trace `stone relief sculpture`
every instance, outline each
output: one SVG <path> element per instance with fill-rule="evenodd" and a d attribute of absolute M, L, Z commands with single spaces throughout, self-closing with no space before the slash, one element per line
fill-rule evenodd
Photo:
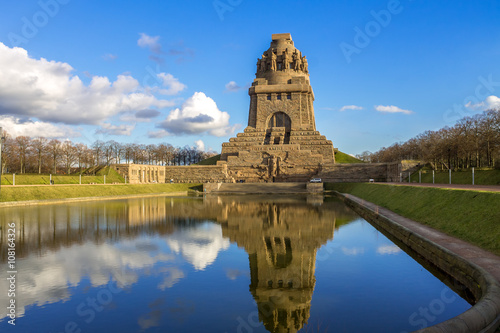
<path fill-rule="evenodd" d="M 308 63 L 305 55 L 302 59 L 302 69 L 307 75 L 308 71 Z"/>
<path fill-rule="evenodd" d="M 271 52 L 271 69 L 272 71 L 276 71 L 277 69 L 277 55 L 273 52 Z"/>
<path fill-rule="evenodd" d="M 270 51 L 268 55 L 266 52 L 264 52 L 261 59 L 257 59 L 257 73 L 261 73 L 269 70 L 273 71 L 282 70 L 292 69 L 296 71 L 302 71 L 308 75 L 308 63 L 306 57 L 302 55 L 299 51 L 295 50 L 291 55 L 287 48 L 285 51 L 279 56 L 275 53 Z"/>
<path fill-rule="evenodd" d="M 261 67 L 261 71 L 264 72 L 266 70 L 266 66 L 267 62 L 266 55 L 267 54 L 263 53 L 261 63 L 260 62 Z"/>
<path fill-rule="evenodd" d="M 301 68 L 301 59 L 299 54 L 297 50 L 296 49 L 293 55 L 293 64 L 294 68 L 292 68 L 296 71 L 299 71 Z"/>
<path fill-rule="evenodd" d="M 287 50 L 286 48 L 283 54 L 283 57 L 284 69 L 289 69 L 290 67 L 290 57 L 288 52 L 288 48 Z"/>

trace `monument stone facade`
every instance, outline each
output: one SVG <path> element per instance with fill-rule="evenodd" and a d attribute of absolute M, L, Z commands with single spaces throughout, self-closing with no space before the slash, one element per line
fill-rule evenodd
<path fill-rule="evenodd" d="M 313 102 L 314 102 L 314 93 L 310 83 L 307 58 L 295 46 L 290 34 L 273 34 L 270 48 L 264 52 L 257 62 L 256 78 L 249 89 L 250 103 L 248 125 L 243 132 L 222 145 L 221 160 L 218 164 L 227 164 L 229 175 L 236 179 L 254 182 L 265 181 L 306 181 L 318 175 L 324 165 L 335 164 L 334 145 L 316 130 Z"/>

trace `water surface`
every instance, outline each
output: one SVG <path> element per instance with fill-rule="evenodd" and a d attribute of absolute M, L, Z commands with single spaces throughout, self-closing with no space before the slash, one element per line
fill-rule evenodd
<path fill-rule="evenodd" d="M 0 331 L 33 332 L 358 332 L 400 332 L 411 331 L 449 319 L 468 309 L 469 304 L 381 233 L 339 201 L 321 197 L 253 196 L 204 198 L 170 198 L 162 197 L 2 209 L 0 213 L 1 236 Z M 6 236 L 7 223 L 16 222 L 17 235 L 16 327 L 9 325 L 5 310 L 8 303 Z"/>

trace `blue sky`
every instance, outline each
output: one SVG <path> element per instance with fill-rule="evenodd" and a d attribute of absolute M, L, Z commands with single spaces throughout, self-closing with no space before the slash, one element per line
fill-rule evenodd
<path fill-rule="evenodd" d="M 247 88 L 254 79 L 256 60 L 269 47 L 272 33 L 291 32 L 296 47 L 308 57 L 311 83 L 315 93 L 316 127 L 342 151 L 352 154 L 377 150 L 398 141 L 404 141 L 424 131 L 453 125 L 460 118 L 500 105 L 500 45 L 500 1 L 394 1 L 287 1 L 233 0 L 183 1 L 7 0 L 0 3 L 0 123 L 12 135 L 42 135 L 91 144 L 95 139 L 142 143 L 170 143 L 175 146 L 194 145 L 220 151 L 221 144 L 246 127 L 249 103 Z"/>

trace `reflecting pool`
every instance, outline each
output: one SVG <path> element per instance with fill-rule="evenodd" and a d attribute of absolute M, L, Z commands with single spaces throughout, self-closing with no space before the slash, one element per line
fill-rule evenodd
<path fill-rule="evenodd" d="M 449 287 L 453 282 L 439 279 L 341 202 L 330 197 L 279 196 L 209 196 L 205 198 L 177 198 L 159 197 L 0 209 L 1 242 L 0 301 L 0 332 L 323 332 L 407 332 L 436 324 L 459 314 L 471 306 Z M 8 274 L 7 231 L 13 222 L 16 228 L 16 244 L 15 327 L 10 324 L 7 309 L 10 303 Z"/>

